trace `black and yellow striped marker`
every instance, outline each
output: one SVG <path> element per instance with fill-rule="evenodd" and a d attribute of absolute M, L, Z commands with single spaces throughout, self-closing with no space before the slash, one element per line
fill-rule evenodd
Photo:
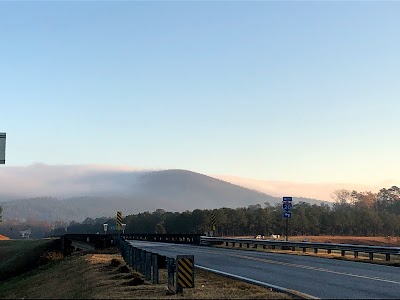
<path fill-rule="evenodd" d="M 123 212 L 119 211 L 117 213 L 117 230 L 119 231 L 121 230 L 122 218 L 122 213 Z"/>
<path fill-rule="evenodd" d="M 215 214 L 212 214 L 211 217 L 211 230 L 214 231 L 216 230 L 216 218 Z"/>
<path fill-rule="evenodd" d="M 177 284 L 177 288 L 194 288 L 194 256 L 192 255 L 178 255 L 176 259 L 177 263 L 177 266 L 176 270 L 177 274 L 176 276 Z"/>

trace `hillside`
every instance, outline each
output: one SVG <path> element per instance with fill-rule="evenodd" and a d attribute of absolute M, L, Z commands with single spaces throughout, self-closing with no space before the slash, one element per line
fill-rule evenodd
<path fill-rule="evenodd" d="M 82 185 L 89 182 L 93 189 L 86 192 L 84 196 L 66 198 L 62 199 L 54 197 L 39 197 L 27 199 L 14 200 L 0 203 L 4 207 L 3 216 L 5 221 L 15 219 L 23 221 L 29 219 L 52 221 L 81 221 L 88 217 L 114 216 L 117 210 L 122 210 L 124 215 L 159 209 L 182 212 L 186 210 L 203 209 L 211 209 L 223 207 L 246 207 L 250 205 L 269 203 L 273 205 L 282 201 L 280 197 L 275 197 L 201 174 L 184 170 L 167 170 L 163 171 L 139 172 L 112 172 L 100 173 L 96 175 L 90 174 L 77 175 L 73 180 Z M 294 198 L 294 200 L 315 203 L 321 203 L 318 199 Z M 66 184 L 71 187 L 72 183 L 69 180 Z M 58 179 L 58 185 L 63 185 Z M 118 181 L 118 185 L 113 184 Z M 103 186 L 103 190 L 99 187 Z"/>

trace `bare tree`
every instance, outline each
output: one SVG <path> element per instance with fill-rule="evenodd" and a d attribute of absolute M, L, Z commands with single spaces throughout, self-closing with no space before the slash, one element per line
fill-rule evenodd
<path fill-rule="evenodd" d="M 354 201 L 353 193 L 348 190 L 342 189 L 341 190 L 337 190 L 335 191 L 331 194 L 331 198 L 338 204 L 344 205 L 345 204 L 352 204 Z"/>

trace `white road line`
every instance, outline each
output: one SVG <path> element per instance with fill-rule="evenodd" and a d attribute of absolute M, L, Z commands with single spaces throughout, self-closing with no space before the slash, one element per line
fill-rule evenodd
<path fill-rule="evenodd" d="M 311 295 L 303 293 L 293 290 L 285 288 L 271 284 L 268 283 L 255 280 L 245 277 L 213 269 L 202 266 L 195 264 L 195 267 L 198 268 L 211 272 L 221 275 L 244 281 L 247 282 L 257 285 L 265 287 L 270 288 L 277 291 L 286 293 L 299 297 L 303 299 L 321 299 Z"/>
<path fill-rule="evenodd" d="M 202 250 L 197 249 L 194 251 L 205 253 L 217 255 L 236 257 L 245 259 L 250 260 L 259 261 L 272 264 L 281 265 L 305 269 L 322 272 L 329 273 L 346 276 L 364 279 L 383 282 L 389 283 L 396 284 L 400 285 L 400 282 L 381 278 L 377 277 L 372 277 L 363 275 L 359 275 L 350 273 L 342 272 L 335 271 L 323 268 L 319 268 L 310 266 L 297 264 L 281 262 L 267 259 L 252 257 L 224 252 L 225 253 L 220 253 L 216 251 Z M 182 248 L 178 247 L 175 244 L 171 247 L 167 247 L 170 249 L 182 250 Z"/>

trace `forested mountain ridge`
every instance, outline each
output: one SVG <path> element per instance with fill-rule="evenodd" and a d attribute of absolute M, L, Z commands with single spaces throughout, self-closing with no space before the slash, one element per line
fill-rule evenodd
<path fill-rule="evenodd" d="M 319 205 L 302 202 L 295 203 L 292 210 L 292 217 L 289 222 L 289 235 L 345 235 L 368 236 L 400 236 L 400 189 L 394 186 L 388 189 L 384 188 L 377 193 L 339 190 L 334 193 L 335 203 L 331 206 L 322 203 Z M 222 208 L 211 210 L 195 210 L 178 213 L 168 212 L 160 209 L 151 213 L 147 212 L 125 216 L 123 222 L 127 224 L 126 233 L 203 233 L 210 230 L 211 213 L 215 214 L 217 222 L 217 229 L 218 235 L 256 235 L 285 234 L 285 221 L 282 216 L 282 208 L 280 204 L 272 205 L 267 204 L 263 206 L 259 205 L 239 208 Z M 75 224 L 68 228 L 68 232 L 74 233 L 89 232 L 102 232 L 102 223 L 88 219 L 81 224 Z M 107 221 L 111 225 L 115 224 L 115 218 Z"/>
<path fill-rule="evenodd" d="M 339 190 L 334 193 L 335 202 L 331 206 L 323 203 L 319 205 L 300 202 L 294 203 L 292 211 L 292 217 L 289 222 L 289 235 L 346 235 L 369 236 L 400 236 L 400 189 L 394 186 L 390 188 L 383 188 L 377 193 Z M 125 233 L 204 233 L 210 229 L 211 213 L 215 214 L 217 222 L 217 231 L 219 235 L 255 235 L 284 234 L 285 222 L 282 216 L 282 207 L 280 203 L 273 205 L 267 203 L 263 205 L 251 205 L 247 207 L 232 208 L 204 209 L 187 210 L 182 212 L 170 212 L 163 209 L 158 209 L 152 212 L 130 213 L 123 214 L 123 222 L 127 224 Z M 19 224 L 10 221 L 3 223 L 0 227 L 0 233 L 14 238 L 18 236 L 18 231 L 33 227 L 34 237 L 44 237 L 51 234 L 76 233 L 103 233 L 103 223 L 111 225 L 108 232 L 113 232 L 111 226 L 116 224 L 115 216 L 95 219 L 88 217 L 82 222 L 53 222 L 54 228 L 47 222 L 40 222 Z"/>
<path fill-rule="evenodd" d="M 79 177 L 75 181 L 89 182 L 95 187 L 92 194 L 88 192 L 83 196 L 65 198 L 61 200 L 56 197 L 39 197 L 27 199 L 14 200 L 1 203 L 4 209 L 3 214 L 4 220 L 18 220 L 34 219 L 52 222 L 57 221 L 83 221 L 87 216 L 91 218 L 113 216 L 117 210 L 122 211 L 124 215 L 160 209 L 182 212 L 186 210 L 203 209 L 214 209 L 224 207 L 234 208 L 267 203 L 273 205 L 282 201 L 280 197 L 275 197 L 201 174 L 184 170 L 164 170 L 166 171 L 136 172 L 109 172 L 105 174 L 101 174 Z M 111 190 L 106 186 L 103 195 L 99 189 L 101 184 L 115 187 L 113 181 L 118 181 L 118 188 Z M 294 201 L 303 201 L 311 203 L 322 203 L 314 199 L 298 198 L 294 197 Z"/>

